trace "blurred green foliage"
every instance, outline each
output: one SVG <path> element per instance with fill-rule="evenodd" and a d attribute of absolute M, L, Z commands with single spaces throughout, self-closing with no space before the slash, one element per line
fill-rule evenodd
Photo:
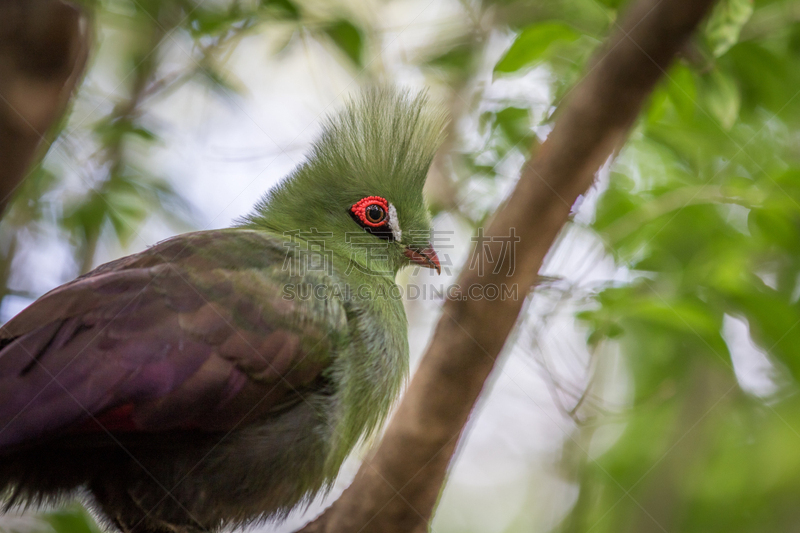
<path fill-rule="evenodd" d="M 797 76 L 800 71 L 799 25 L 791 2 L 720 1 L 707 24 L 653 94 L 649 105 L 613 166 L 589 228 L 597 234 L 618 265 L 626 268 L 630 279 L 601 287 L 578 317 L 587 327 L 589 346 L 614 345 L 624 362 L 633 390 L 630 407 L 619 414 L 626 427 L 614 444 L 596 459 L 588 459 L 578 445 L 563 460 L 577 464 L 578 500 L 561 527 L 562 531 L 726 531 L 792 531 L 797 528 L 800 491 L 800 403 L 797 391 L 800 366 L 800 161 L 797 132 L 800 121 Z M 766 387 L 743 389 L 747 370 L 737 369 L 733 351 L 764 360 L 767 367 Z M 597 426 L 589 423 L 579 430 L 578 442 L 590 443 Z M 734 323 L 750 335 L 733 335 Z"/>
<path fill-rule="evenodd" d="M 569 415 L 576 421 L 558 459 L 562 477 L 577 488 L 577 498 L 554 529 L 566 532 L 676 531 L 687 532 L 765 532 L 798 530 L 800 512 L 800 256 L 800 2 L 784 0 L 723 0 L 656 89 L 622 150 L 598 182 L 591 214 L 570 224 L 592 235 L 624 276 L 582 286 L 570 293 L 589 356 L 585 386 Z M 161 217 L 178 229 L 193 224 L 192 211 L 166 180 L 139 166 L 136 150 L 159 143 L 159 128 L 148 122 L 146 105 L 186 83 L 206 83 L 222 94 L 236 89 L 220 58 L 247 33 L 289 26 L 292 40 L 308 36 L 332 47 L 341 62 L 360 73 L 379 52 L 378 30 L 344 11 L 314 9 L 313 3 L 285 0 L 198 2 L 187 0 L 104 0 L 94 4 L 98 23 L 134 27 L 138 35 L 119 59 L 134 70 L 124 82 L 127 92 L 91 126 L 91 156 L 72 165 L 81 169 L 82 184 L 63 201 L 61 174 L 69 165 L 46 164 L 35 169 L 2 222 L 1 288 L 14 295 L 8 282 L 19 236 L 51 225 L 70 238 L 78 273 L 91 267 L 102 234 L 125 244 L 150 217 Z M 466 30 L 419 53 L 415 64 L 431 84 L 447 95 L 452 116 L 446 158 L 435 163 L 430 198 L 436 212 L 447 211 L 473 227 L 483 223 L 516 178 L 522 160 L 536 150 L 554 120 L 553 110 L 566 98 L 604 38 L 613 30 L 625 2 L 614 0 L 563 0 L 556 2 L 488 1 L 463 3 L 471 21 Z M 190 38 L 196 47 L 196 67 L 166 76 L 160 66 L 169 31 Z M 43 516 L 60 533 L 94 532 L 84 511 L 74 508 Z M 537 75 L 549 91 L 538 102 L 491 88 L 522 83 Z M 602 390 L 630 389 L 624 404 L 607 407 Z M 595 454 L 604 426 L 623 428 Z M 754 369 L 741 364 L 742 357 L 761 364 L 760 385 L 753 385 Z M 77 130 L 65 122 L 62 142 L 69 147 Z M 617 362 L 624 370 L 610 377 L 600 370 Z M 508 43 L 499 53 L 491 48 L 502 36 Z"/>

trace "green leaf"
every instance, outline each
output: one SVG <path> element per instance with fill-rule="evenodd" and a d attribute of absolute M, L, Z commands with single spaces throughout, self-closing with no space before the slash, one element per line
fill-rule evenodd
<path fill-rule="evenodd" d="M 669 71 L 668 82 L 665 89 L 669 98 L 676 110 L 683 119 L 691 119 L 696 107 L 697 89 L 694 77 L 690 69 L 682 65 L 677 64 Z"/>
<path fill-rule="evenodd" d="M 353 24 L 346 20 L 339 20 L 324 30 L 325 32 L 342 51 L 358 66 L 362 66 L 363 44 L 362 32 Z"/>
<path fill-rule="evenodd" d="M 300 17 L 300 10 L 294 3 L 289 0 L 261 0 L 261 6 L 272 11 L 277 15 L 292 20 L 298 20 Z"/>
<path fill-rule="evenodd" d="M 89 235 L 94 234 L 99 232 L 108 210 L 108 206 L 102 195 L 95 190 L 89 192 L 84 200 L 76 205 L 68 207 L 61 221 L 63 227 L 83 238 Z"/>
<path fill-rule="evenodd" d="M 782 117 L 797 116 L 798 99 L 794 98 L 800 79 L 797 59 L 800 55 L 782 53 L 757 42 L 748 41 L 740 43 L 733 47 L 725 57 L 729 64 L 730 71 L 741 88 L 747 106 L 754 109 L 765 108 Z"/>
<path fill-rule="evenodd" d="M 800 320 L 800 312 L 797 305 L 788 303 L 784 295 L 766 286 L 758 287 L 754 285 L 735 293 L 725 294 L 730 302 L 737 306 L 739 311 L 749 322 L 751 336 L 756 343 L 763 348 L 766 352 L 780 360 L 788 369 L 796 380 L 800 380 L 800 328 L 798 324 Z"/>
<path fill-rule="evenodd" d="M 106 199 L 109 204 L 108 217 L 111 222 L 118 240 L 124 245 L 126 245 L 137 229 L 148 215 L 148 205 L 145 198 L 143 198 L 135 191 L 122 188 L 118 190 L 109 191 L 106 195 Z"/>
<path fill-rule="evenodd" d="M 157 135 L 147 128 L 135 122 L 128 117 L 117 118 L 116 116 L 98 121 L 94 126 L 94 131 L 100 138 L 105 145 L 112 145 L 120 142 L 125 135 L 135 135 L 146 141 L 154 142 L 158 140 Z"/>
<path fill-rule="evenodd" d="M 740 32 L 745 23 L 749 20 L 753 12 L 753 0 L 723 0 L 714 8 L 706 29 L 706 36 L 715 57 L 723 56 L 738 40 Z"/>
<path fill-rule="evenodd" d="M 496 113 L 495 120 L 496 125 L 512 146 L 517 146 L 524 151 L 530 148 L 532 137 L 530 113 L 528 109 L 513 107 L 508 107 Z"/>
<path fill-rule="evenodd" d="M 154 141 L 158 139 L 158 138 L 153 132 L 146 128 L 138 126 L 135 126 L 130 129 L 130 133 L 139 137 L 147 141 Z"/>
<path fill-rule="evenodd" d="M 647 323 L 653 326 L 667 328 L 676 332 L 706 337 L 716 334 L 719 330 L 720 324 L 717 318 L 701 302 L 687 299 L 666 301 L 657 296 L 650 299 L 633 302 L 627 310 L 629 318 Z"/>
<path fill-rule="evenodd" d="M 741 96 L 738 88 L 733 78 L 718 69 L 714 69 L 708 75 L 703 78 L 704 82 L 704 102 L 707 112 L 716 119 L 717 119 L 724 130 L 729 130 L 737 120 L 741 103 Z"/>
<path fill-rule="evenodd" d="M 200 37 L 206 35 L 219 35 L 227 31 L 231 24 L 241 18 L 241 13 L 235 7 L 228 10 L 220 9 L 218 5 L 205 9 L 202 7 L 192 10 L 188 15 L 190 19 L 188 26 L 192 34 L 196 37 Z"/>
<path fill-rule="evenodd" d="M 474 58 L 474 46 L 470 43 L 456 46 L 426 62 L 428 66 L 456 71 L 466 71 L 472 63 Z"/>
<path fill-rule="evenodd" d="M 681 64 L 675 64 L 666 75 L 664 79 L 654 91 L 651 97 L 647 113 L 648 124 L 654 125 L 664 120 L 672 109 L 682 119 L 691 121 L 697 106 L 697 89 L 694 75 L 689 68 Z"/>
<path fill-rule="evenodd" d="M 553 22 L 535 24 L 526 28 L 519 34 L 514 42 L 495 67 L 494 72 L 507 73 L 513 72 L 542 60 L 545 54 L 554 43 L 561 42 L 573 42 L 581 35 L 565 23 Z"/>

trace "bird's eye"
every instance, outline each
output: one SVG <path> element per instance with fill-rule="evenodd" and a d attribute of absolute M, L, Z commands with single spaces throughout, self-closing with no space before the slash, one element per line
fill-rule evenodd
<path fill-rule="evenodd" d="M 351 214 L 359 224 L 366 228 L 376 228 L 384 226 L 388 219 L 388 211 L 389 205 L 386 199 L 378 196 L 370 196 L 362 199 L 353 205 L 350 210 Z"/>
<path fill-rule="evenodd" d="M 384 208 L 376 204 L 373 204 L 366 207 L 364 213 L 365 217 L 367 221 L 374 224 L 378 224 L 382 222 L 386 217 L 386 212 Z"/>
<path fill-rule="evenodd" d="M 349 211 L 353 219 L 366 231 L 377 237 L 391 241 L 396 238 L 392 226 L 392 217 L 389 203 L 385 198 L 378 196 L 369 196 L 362 199 L 352 205 Z"/>

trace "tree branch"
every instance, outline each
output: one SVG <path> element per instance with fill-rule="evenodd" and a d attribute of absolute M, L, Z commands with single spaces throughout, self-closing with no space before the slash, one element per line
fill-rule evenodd
<path fill-rule="evenodd" d="M 482 276 L 476 269 L 464 269 L 459 278 L 459 286 L 517 286 L 520 299 L 448 299 L 429 347 L 377 450 L 361 467 L 353 483 L 324 514 L 301 531 L 306 532 L 402 532 L 427 530 L 457 440 L 518 316 L 526 294 L 535 284 L 543 259 L 568 218 L 574 201 L 591 186 L 595 172 L 622 142 L 650 92 L 709 9 L 714 0 L 641 0 L 633 5 L 623 23 L 602 48 L 584 79 L 577 85 L 559 111 L 554 129 L 533 159 L 525 165 L 515 191 L 504 206 L 495 213 L 485 237 L 507 238 L 514 229 L 521 238 L 513 257 L 507 253 L 492 272 Z"/>
<path fill-rule="evenodd" d="M 13 192 L 24 179 L 32 162 L 46 150 L 45 136 L 57 120 L 61 117 L 85 67 L 89 48 L 89 30 L 87 22 L 80 9 L 57 0 L 5 0 L 0 3 L 0 215 L 11 198 Z"/>

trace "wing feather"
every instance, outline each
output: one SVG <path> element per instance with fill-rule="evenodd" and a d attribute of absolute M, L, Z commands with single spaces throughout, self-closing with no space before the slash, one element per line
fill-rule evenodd
<path fill-rule="evenodd" d="M 297 280 L 281 270 L 286 250 L 279 238 L 252 230 L 223 230 L 183 235 L 160 244 L 144 252 L 104 265 L 87 275 L 49 292 L 0 329 L 0 451 L 65 434 L 90 431 L 226 430 L 270 414 L 275 409 L 322 387 L 331 359 L 347 340 L 347 317 L 340 301 L 287 301 L 282 298 L 283 284 Z M 302 282 L 326 283 L 327 279 L 320 275 Z"/>

